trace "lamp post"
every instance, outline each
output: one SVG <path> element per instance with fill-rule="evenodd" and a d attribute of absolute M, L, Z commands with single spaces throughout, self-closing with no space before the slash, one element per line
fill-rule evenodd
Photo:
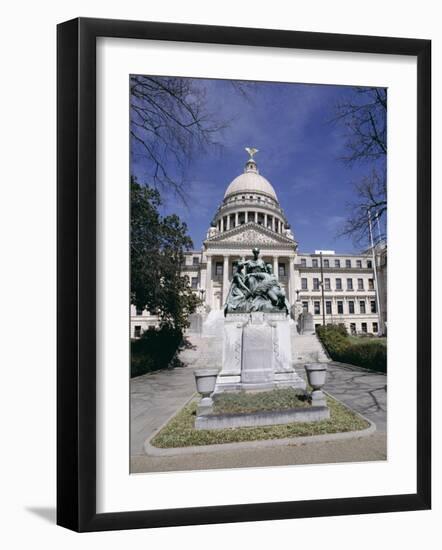
<path fill-rule="evenodd" d="M 320 253 L 320 267 L 321 279 L 320 283 L 321 287 L 322 303 L 322 308 L 323 326 L 325 326 L 325 304 L 324 291 L 323 270 L 323 261 L 322 250 Z"/>
<path fill-rule="evenodd" d="M 379 290 L 377 270 L 377 261 L 374 244 L 372 228 L 371 214 L 370 207 L 367 210 L 368 217 L 368 221 L 369 235 L 372 252 L 372 258 L 374 271 L 375 287 L 375 295 L 377 308 L 378 322 L 378 336 L 380 335 L 381 329 L 381 314 L 380 303 Z"/>

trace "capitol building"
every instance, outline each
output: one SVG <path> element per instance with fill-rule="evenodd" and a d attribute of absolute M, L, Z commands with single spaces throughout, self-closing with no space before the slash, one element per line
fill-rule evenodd
<path fill-rule="evenodd" d="M 295 235 L 279 202 L 275 188 L 260 172 L 254 157 L 255 149 L 248 149 L 249 157 L 242 173 L 233 179 L 226 189 L 223 200 L 215 213 L 202 246 L 201 250 L 186 252 L 183 273 L 188 276 L 190 285 L 202 300 L 207 311 L 221 314 L 238 260 L 251 257 L 253 248 L 258 247 L 265 262 L 271 264 L 290 305 L 292 317 L 296 320 L 301 312 L 311 313 L 314 326 L 324 323 L 344 323 L 349 333 L 365 333 L 380 334 L 386 331 L 387 306 L 386 293 L 386 246 L 381 246 L 362 254 L 339 254 L 334 251 L 317 249 L 313 252 L 300 252 Z M 156 318 L 131 306 L 131 336 L 135 338 L 140 336 L 143 331 L 156 324 Z"/>

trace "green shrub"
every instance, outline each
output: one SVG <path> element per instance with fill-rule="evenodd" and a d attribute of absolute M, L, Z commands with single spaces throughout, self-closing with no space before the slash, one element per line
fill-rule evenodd
<path fill-rule="evenodd" d="M 178 365 L 179 361 L 176 356 L 178 350 L 183 339 L 181 331 L 176 330 L 169 328 L 162 328 L 160 329 L 149 329 L 143 333 L 140 339 L 135 340 L 131 340 L 131 377 L 135 377 L 150 372 Z"/>
<path fill-rule="evenodd" d="M 372 339 L 367 339 L 368 341 L 356 343 L 349 338 L 344 325 L 329 325 L 319 327 L 318 326 L 317 333 L 328 353 L 333 360 L 358 366 L 382 372 L 386 372 L 387 364 L 387 347 L 383 341 L 376 341 Z"/>

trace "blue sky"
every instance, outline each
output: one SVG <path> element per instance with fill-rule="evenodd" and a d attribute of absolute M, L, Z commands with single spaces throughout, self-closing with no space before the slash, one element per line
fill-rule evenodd
<path fill-rule="evenodd" d="M 221 119 L 229 121 L 228 127 L 221 131 L 218 137 L 221 147 L 210 149 L 196 156 L 189 167 L 187 189 L 188 207 L 176 196 L 162 192 L 164 213 L 177 213 L 187 224 L 196 249 L 200 249 L 208 227 L 229 183 L 242 172 L 247 158 L 244 147 L 251 146 L 259 149 L 256 159 L 260 173 L 272 183 L 298 242 L 300 251 L 312 252 L 316 249 L 333 249 L 339 252 L 358 252 L 350 238 L 336 237 L 345 219 L 348 205 L 355 199 L 353 182 L 370 172 L 368 165 L 356 165 L 350 168 L 338 158 L 344 154 L 346 140 L 344 128 L 330 122 L 333 116 L 335 103 L 352 93 L 352 87 L 277 83 L 256 83 L 249 92 L 247 100 L 226 81 L 199 79 L 196 84 L 205 89 L 208 109 Z M 134 157 L 132 171 L 139 179 L 143 180 L 143 159 Z"/>

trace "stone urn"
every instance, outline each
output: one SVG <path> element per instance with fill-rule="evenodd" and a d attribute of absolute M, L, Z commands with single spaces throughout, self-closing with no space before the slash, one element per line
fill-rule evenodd
<path fill-rule="evenodd" d="M 206 368 L 204 369 L 199 369 L 194 371 L 195 380 L 197 391 L 201 394 L 202 398 L 199 404 L 197 412 L 198 416 L 212 412 L 213 406 L 213 401 L 211 397 L 215 389 L 216 382 L 219 371 L 219 369 L 213 368 Z"/>
<path fill-rule="evenodd" d="M 307 375 L 308 383 L 313 389 L 311 395 L 312 405 L 317 406 L 326 406 L 326 399 L 322 389 L 326 381 L 327 373 L 327 363 L 310 363 L 304 365 L 305 370 Z"/>

